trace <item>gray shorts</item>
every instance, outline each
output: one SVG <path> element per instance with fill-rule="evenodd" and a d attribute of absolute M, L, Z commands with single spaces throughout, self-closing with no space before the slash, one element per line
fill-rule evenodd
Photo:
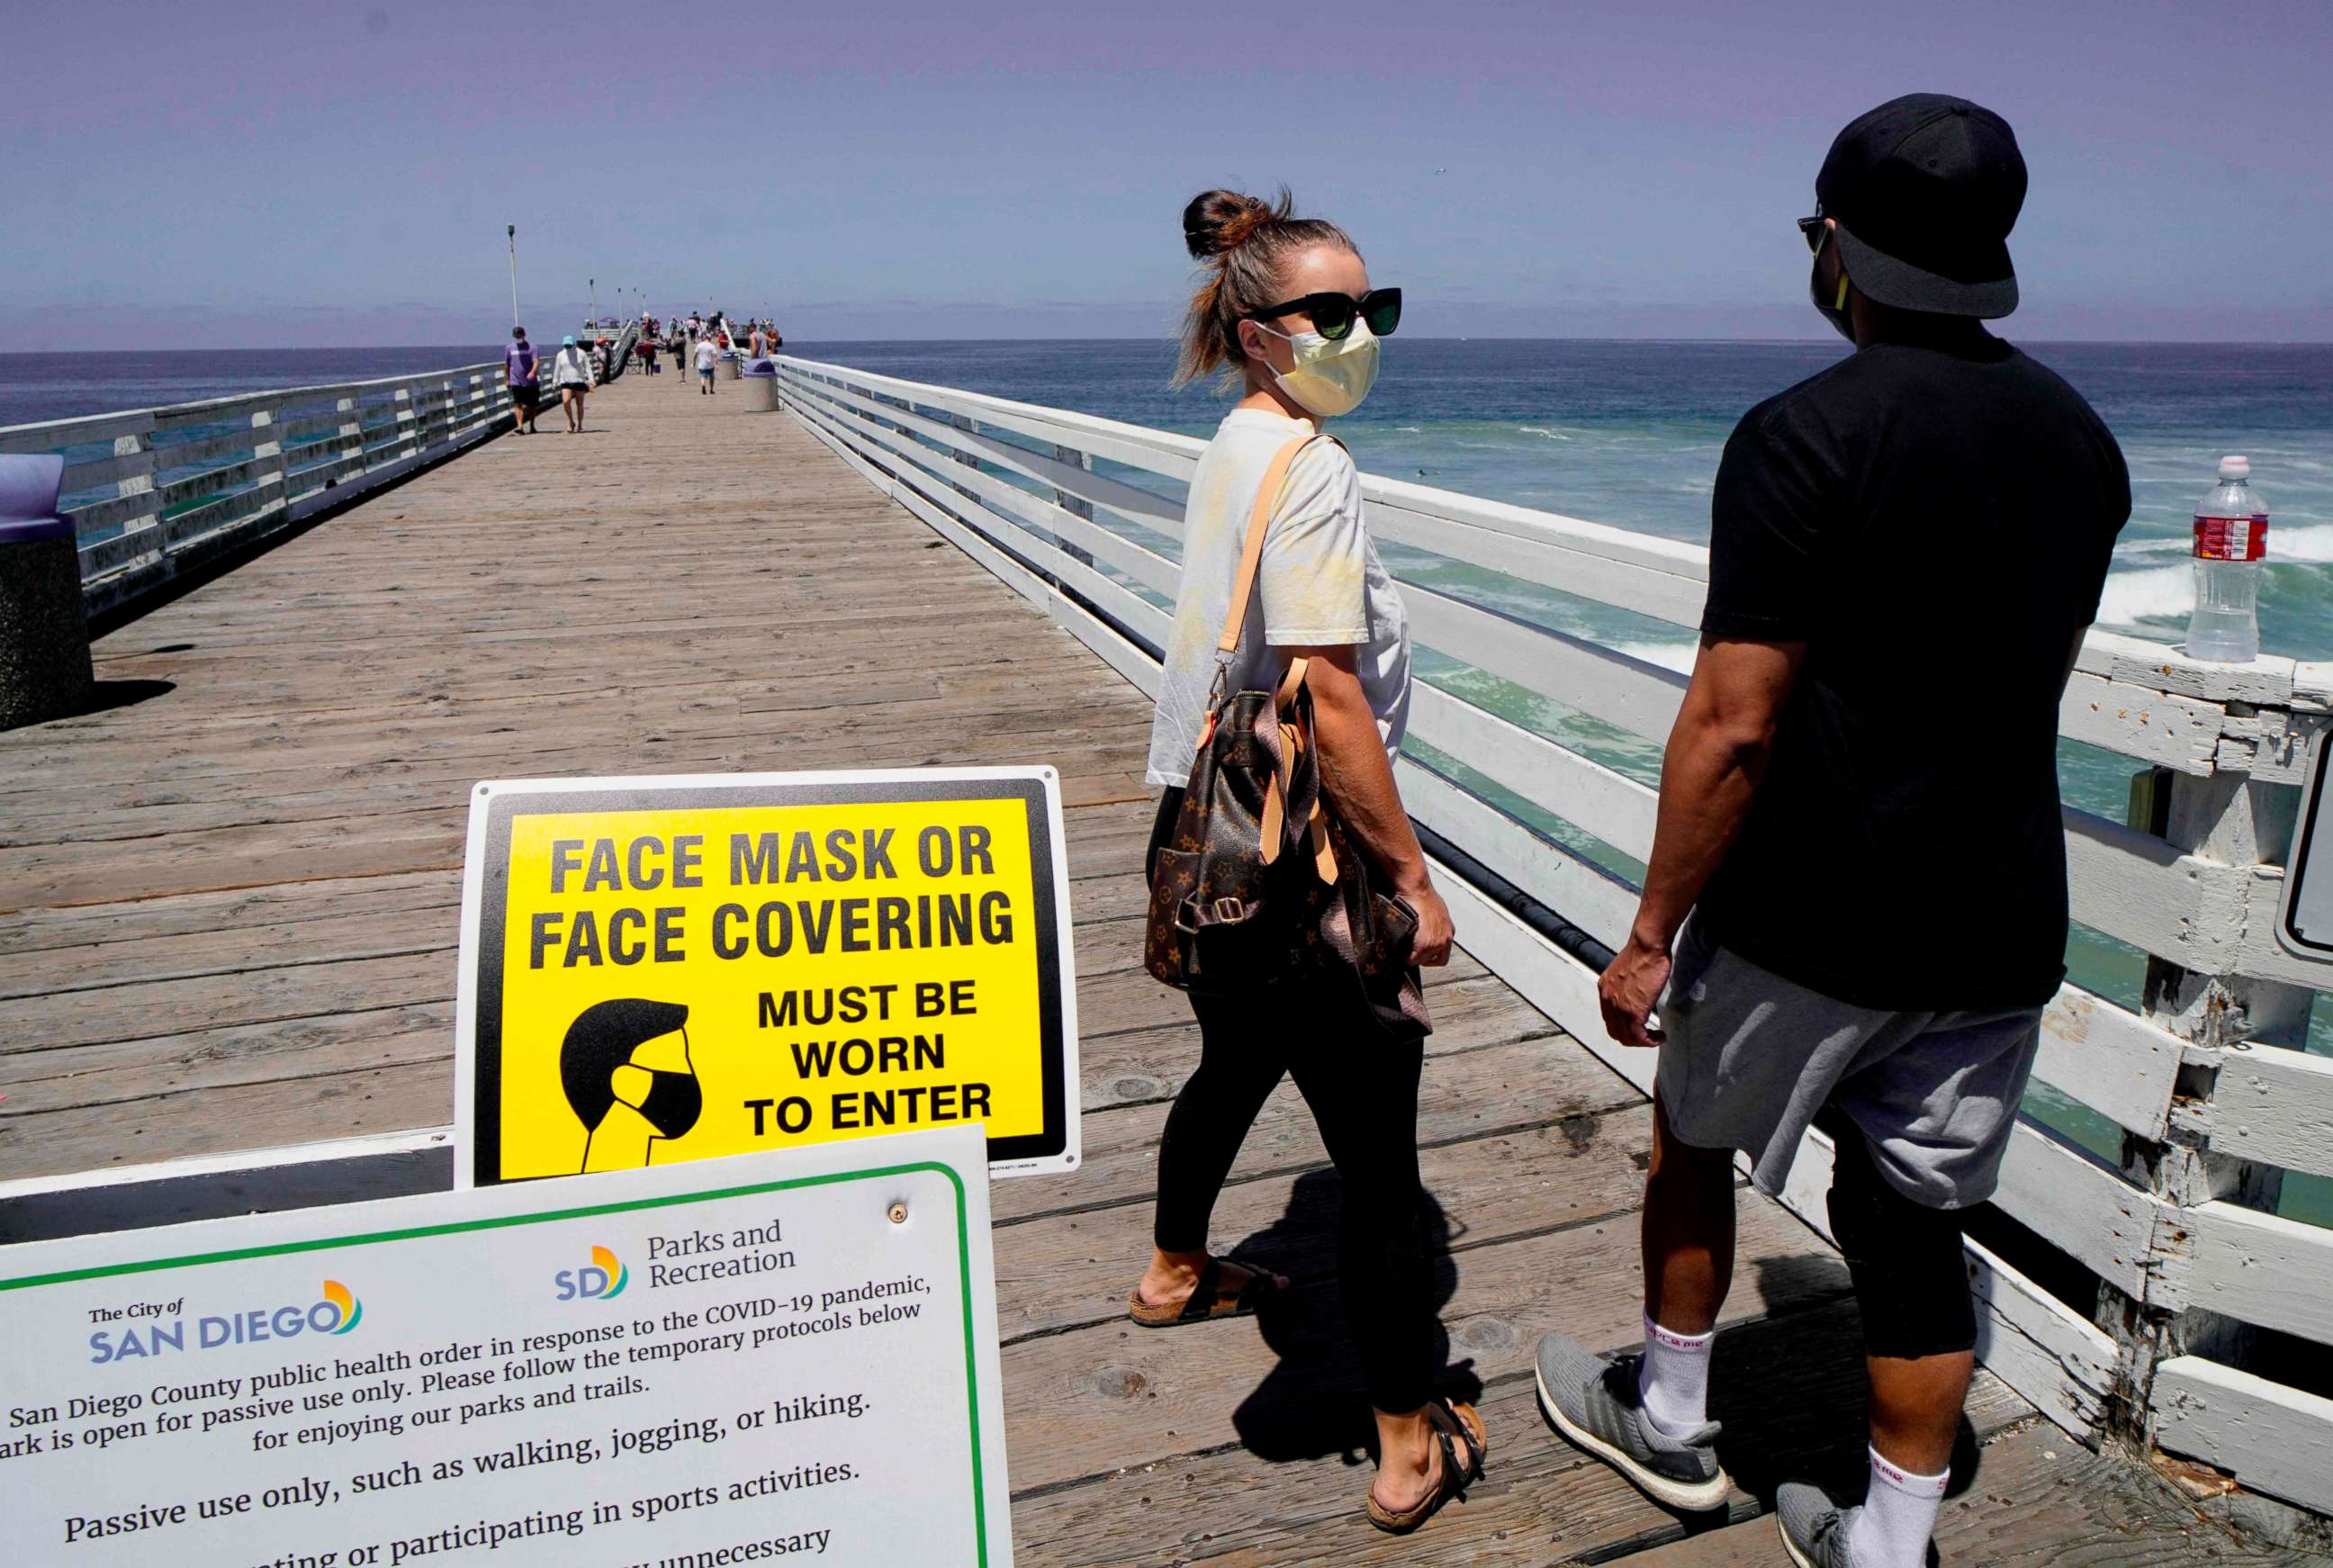
<path fill-rule="evenodd" d="M 1795 984 L 1699 938 L 1690 920 L 1677 941 L 1669 985 L 1656 1011 L 1667 1035 L 1658 1061 L 1657 1090 L 1670 1129 L 1687 1145 L 1748 1150 L 1757 1188 L 1771 1196 L 1780 1193 L 1806 1129 L 1826 1104 L 1834 1104 L 1863 1130 L 1877 1170 L 1906 1197 L 1931 1207 L 1954 1209 L 1983 1201 L 1992 1193 L 2038 1048 L 2041 1007 L 1985 1012 L 1896 1012 L 1855 1006 Z"/>

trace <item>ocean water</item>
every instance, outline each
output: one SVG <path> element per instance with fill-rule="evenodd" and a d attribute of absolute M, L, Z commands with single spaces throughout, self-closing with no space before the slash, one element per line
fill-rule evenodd
<path fill-rule="evenodd" d="M 1846 345 L 1829 341 L 1746 343 L 1393 339 L 1387 343 L 1379 385 L 1361 410 L 1336 426 L 1365 470 L 1694 542 L 1707 540 L 1709 496 L 1723 442 L 1751 405 L 1836 361 Z M 2333 659 L 2333 345 L 2188 345 L 2027 344 L 2088 398 L 2121 441 L 2133 477 L 2134 505 L 2101 604 L 2100 624 L 2165 642 L 2180 640 L 2192 595 L 2187 561 L 2192 510 L 2225 452 L 2245 452 L 2273 517 L 2261 611 L 2262 648 L 2296 658 Z M 1205 437 L 1225 403 L 1208 389 L 1169 390 L 1173 346 L 1147 341 L 791 342 L 792 353 Z M 500 347 L 0 356 L 0 425 L 322 381 L 449 367 L 493 359 Z M 1586 636 L 1681 670 L 1691 668 L 1691 632 L 1470 566 L 1388 548 L 1388 561 L 1443 591 L 1539 624 Z M 1658 746 L 1462 665 L 1422 659 L 1426 678 L 1648 783 L 1657 779 Z M 2067 959 L 2076 983 L 2129 1006 L 2138 1002 L 2145 956 L 2101 934 L 2078 927 Z M 2069 742 L 2061 748 L 2061 787 L 2073 804 L 2121 821 L 2135 763 Z M 1468 781 L 1570 846 L 1634 880 L 1641 867 L 1561 820 L 1559 803 L 1522 801 L 1475 777 Z M 2042 1091 L 2032 1108 L 2110 1158 L 2119 1145 L 2111 1125 Z M 2286 1210 L 2333 1223 L 2333 1184 L 2293 1178 Z M 2319 1007 L 2311 1047 L 2333 1054 L 2333 1007 Z M 1967 606 L 1969 636 L 1983 636 L 1988 606 Z M 1174 495 L 1166 482 L 1115 469 L 1116 476 Z"/>
<path fill-rule="evenodd" d="M 311 385 L 381 378 L 499 361 L 501 344 L 302 350 L 170 351 L 69 353 L 0 353 L 0 427 L 153 407 Z"/>

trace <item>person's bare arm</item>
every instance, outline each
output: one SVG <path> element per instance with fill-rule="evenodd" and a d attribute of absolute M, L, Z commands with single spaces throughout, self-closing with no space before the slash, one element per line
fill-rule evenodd
<path fill-rule="evenodd" d="M 1669 974 L 1671 948 L 1677 931 L 1736 838 L 1764 774 L 1781 711 L 1799 674 L 1806 645 L 1704 638 L 1665 754 L 1655 840 L 1638 909 L 1627 941 L 1599 982 L 1599 999 L 1608 1032 L 1621 1044 L 1656 1046 L 1662 1038 L 1647 1023 Z"/>
<path fill-rule="evenodd" d="M 1432 885 L 1426 859 L 1399 796 L 1383 740 L 1359 679 L 1353 645 L 1288 649 L 1289 655 L 1311 659 L 1305 682 L 1312 694 L 1315 739 L 1322 784 L 1341 824 L 1419 917 L 1411 955 L 1416 964 L 1432 967 L 1447 963 L 1455 929 L 1445 904 Z"/>

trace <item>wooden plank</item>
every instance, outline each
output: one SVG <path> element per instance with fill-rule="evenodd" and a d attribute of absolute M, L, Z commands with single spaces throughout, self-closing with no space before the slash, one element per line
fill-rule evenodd
<path fill-rule="evenodd" d="M 2237 1477 L 2244 1486 L 2323 1513 L 2333 1513 L 2333 1400 L 2282 1387 L 2252 1374 L 2195 1357 L 2178 1357 L 2158 1365 L 2153 1388 L 2158 1441 L 2165 1450 L 2199 1458 Z"/>
<path fill-rule="evenodd" d="M 1306 1452 L 1325 1416 L 1348 1433 L 1366 1407 L 1331 1282 L 1301 1289 L 1265 1339 L 1250 1322 L 1164 1335 L 1119 1322 L 1020 1341 L 1004 1352 L 1007 1415 L 1015 1491 L 1039 1490 L 1244 1439 L 1265 1452 Z M 1473 1375 L 1486 1380 L 1522 1374 L 1540 1333 L 1557 1327 L 1598 1343 L 1626 1343 L 1640 1332 L 1642 1304 L 1636 1290 L 1637 1225 L 1595 1221 L 1466 1252 L 1455 1267 L 1440 1270 L 1444 1294 L 1460 1285 L 1464 1296 L 1444 1310 L 1455 1361 L 1471 1361 Z M 1728 1322 L 1743 1322 L 1779 1307 L 1835 1298 L 1846 1289 L 1845 1268 L 1832 1255 L 1810 1252 L 1804 1230 L 1764 1199 L 1744 1190 Z M 1282 1242 L 1277 1235 L 1256 1235 L 1245 1244 L 1268 1263 Z"/>
<path fill-rule="evenodd" d="M 2320 1344 L 2333 1344 L 2333 1229 L 2214 1200 L 2179 1213 L 2190 1236 L 2183 1304 L 2207 1308 L 2242 1321 L 2293 1333 Z"/>
<path fill-rule="evenodd" d="M 2217 1070 L 2210 1101 L 2180 1109 L 2181 1125 L 2203 1135 L 2213 1150 L 2232 1157 L 2324 1176 L 2333 1176 L 2333 1059 L 2276 1046 L 2250 1044 L 2216 1053 Z"/>
<path fill-rule="evenodd" d="M 1485 1478 L 1416 1536 L 1387 1538 L 1368 1526 L 1359 1505 L 1370 1477 L 1363 1437 L 1333 1410 L 1318 1411 L 1311 1442 L 1267 1448 L 1253 1436 L 1238 1449 L 1200 1450 L 1040 1494 L 1022 1489 L 1014 1504 L 1016 1559 L 1042 1564 L 1369 1563 L 1534 1564 L 1634 1561 L 1633 1552 L 1680 1538 L 1688 1526 L 1555 1434 L 1541 1416 L 1528 1371 L 1493 1374 L 1480 1406 L 1493 1446 Z M 1718 1337 L 1712 1384 L 1713 1412 L 1726 1428 L 1720 1456 L 1748 1490 L 1737 1490 L 1715 1521 L 1750 1516 L 1780 1479 L 1848 1472 L 1862 1463 L 1862 1372 L 1852 1303 L 1836 1302 L 1730 1327 Z M 2022 1405 L 1981 1373 L 1967 1410 L 1976 1437 L 2000 1433 L 2025 1413 Z M 1635 1342 L 1635 1324 L 1619 1336 L 1589 1342 L 1619 1350 Z M 1771 1398 L 1777 1386 L 1794 1390 L 1790 1400 Z M 1351 1453 L 1332 1443 L 1348 1437 Z"/>

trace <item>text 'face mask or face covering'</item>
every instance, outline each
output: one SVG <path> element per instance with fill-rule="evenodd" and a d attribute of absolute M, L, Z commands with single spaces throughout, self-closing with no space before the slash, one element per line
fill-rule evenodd
<path fill-rule="evenodd" d="M 1349 333 L 1341 341 L 1330 341 L 1316 332 L 1284 333 L 1256 322 L 1258 328 L 1291 343 L 1294 362 L 1290 371 L 1272 370 L 1282 390 L 1306 410 L 1320 418 L 1332 418 L 1349 412 L 1362 402 L 1372 388 L 1378 366 L 1379 341 L 1365 322 L 1357 321 Z"/>

